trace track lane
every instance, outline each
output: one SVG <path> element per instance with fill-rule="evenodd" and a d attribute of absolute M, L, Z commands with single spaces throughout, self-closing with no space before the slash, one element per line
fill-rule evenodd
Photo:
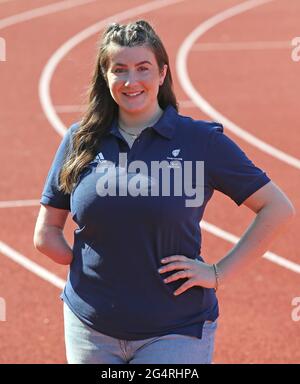
<path fill-rule="evenodd" d="M 241 207 L 237 212 L 235 205 L 221 194 L 216 193 L 215 199 L 207 216 L 209 221 L 213 223 L 222 223 L 223 226 L 227 227 L 229 231 L 239 234 L 245 230 L 247 225 L 254 216 L 244 207 Z M 240 287 L 239 284 L 242 284 L 246 292 L 253 283 L 250 275 L 244 276 L 238 285 L 233 284 L 230 288 L 230 292 L 235 292 L 232 296 L 236 299 L 229 298 L 231 312 L 236 312 L 233 308 L 244 307 L 243 305 L 245 298 L 244 296 L 239 296 Z M 252 335 L 245 336 L 245 347 L 248 348 L 249 353 L 245 353 L 245 351 L 237 352 L 236 350 L 232 351 L 230 341 L 227 340 L 226 347 L 232 352 L 232 356 L 226 355 L 225 362 L 226 358 L 230 360 L 233 356 L 241 362 L 247 362 L 247 359 L 251 358 L 249 352 L 256 353 L 256 348 L 254 348 L 251 338 L 258 331 L 254 326 L 252 330 Z M 300 262 L 295 249 L 290 249 L 295 246 L 293 245 L 294 233 L 290 233 L 285 235 L 283 239 L 277 241 L 272 249 L 275 248 L 275 251 L 281 250 L 283 255 L 284 253 L 290 257 L 292 250 L 294 252 L 291 258 L 297 262 Z M 291 328 L 295 329 L 295 324 L 289 319 L 291 297 L 295 292 L 285 292 L 286 287 L 284 289 L 285 295 L 279 304 L 282 306 L 281 315 L 288 320 L 285 321 Z M 248 155 L 254 159 L 257 159 L 258 164 L 263 156 L 266 159 L 267 165 L 266 169 L 270 169 L 270 173 L 272 173 L 274 169 L 274 159 L 270 160 L 269 156 L 258 154 L 255 148 L 249 150 L 249 146 L 243 142 L 239 144 L 247 150 Z M 264 266 L 265 280 L 270 273 L 270 269 L 275 270 L 272 274 L 272 284 L 280 284 L 283 274 L 285 274 L 280 268 Z M 70 68 L 66 60 L 57 71 L 53 80 L 54 90 L 56 85 L 56 90 L 59 92 L 58 84 L 63 80 L 63 73 L 67 73 Z M 249 300 L 253 305 L 253 313 L 260 313 L 262 308 L 264 308 L 265 303 L 257 299 L 257 291 L 249 293 Z M 275 357 L 270 356 L 268 350 L 268 346 L 262 342 L 267 350 L 262 349 L 259 355 L 256 354 L 256 358 L 267 361 L 272 358 L 280 360 L 282 357 L 275 353 Z M 169 28 L 168 36 L 172 36 L 176 42 L 181 42 L 185 34 L 175 30 L 176 29 L 174 25 L 173 30 Z M 282 177 L 282 168 L 292 173 L 295 172 L 290 170 L 290 167 L 277 161 L 275 169 L 281 169 L 280 177 L 278 183 L 283 182 Z M 213 247 L 214 251 L 218 250 L 217 257 L 221 255 L 225 254 L 224 248 L 216 246 L 216 240 L 214 236 L 210 251 Z M 164 15 L 156 17 L 156 25 L 163 35 Z M 63 100 L 63 95 L 58 95 L 59 103 L 72 105 L 74 103 L 76 104 L 77 100 L 72 100 L 72 96 L 69 100 Z M 199 66 L 194 62 L 190 62 L 190 70 L 194 76 L 197 76 Z M 236 318 L 236 321 L 244 321 L 246 324 L 248 316 L 246 312 L 245 314 Z M 257 273 L 257 269 L 261 268 L 261 263 L 268 264 L 266 261 L 262 261 L 254 266 L 254 274 Z M 176 50 L 176 45 L 167 38 L 165 43 L 172 45 L 173 51 L 172 49 L 173 55 Z M 75 48 L 75 52 L 71 52 L 68 57 L 75 57 L 80 55 Z M 300 278 L 296 275 L 292 277 L 293 283 L 294 287 L 299 279 Z M 275 327 L 278 327 L 278 324 L 273 326 L 271 334 L 262 335 L 263 337 L 270 338 Z M 202 83 L 207 84 L 207 72 L 205 77 L 202 78 Z M 207 63 L 203 63 L 206 70 L 210 65 L 209 60 Z M 86 47 L 84 50 L 89 51 L 88 43 L 85 43 Z M 272 316 L 267 321 L 275 322 Z M 278 293 L 275 289 L 274 297 L 278 297 Z M 192 29 L 192 24 L 189 22 L 188 28 Z M 269 291 L 270 297 L 273 295 L 273 290 Z M 71 119 L 72 113 L 68 115 L 69 122 Z M 63 120 L 66 116 L 59 115 Z M 231 321 L 227 317 L 224 321 Z M 292 245 L 287 249 L 287 244 Z M 286 351 L 286 355 L 289 355 L 289 351 Z M 287 185 L 283 184 L 284 190 Z M 290 192 L 295 191 L 292 187 Z M 230 215 L 230 222 L 228 219 L 228 215 Z M 185 112 L 190 113 L 190 109 Z M 226 296 L 224 302 L 227 303 Z M 295 351 L 296 347 L 291 349 Z M 214 97 L 215 90 L 212 94 Z M 212 81 L 211 85 L 215 85 Z M 202 112 L 198 112 L 199 116 Z M 221 357 L 219 361 L 223 361 Z M 228 250 L 228 245 L 225 246 Z M 77 48 L 80 50 L 81 46 Z M 205 232 L 205 238 L 207 235 Z M 174 59 L 172 61 L 174 64 Z"/>
<path fill-rule="evenodd" d="M 13 364 L 20 363 L 24 364 L 35 363 L 65 363 L 65 357 L 63 339 L 63 326 L 62 305 L 60 305 L 58 297 L 60 291 L 52 285 L 42 280 L 15 263 L 6 258 L 1 256 L 1 265 L 0 296 L 5 298 L 6 304 L 6 322 L 0 322 L 0 337 L 1 343 L 0 364 Z"/>
<path fill-rule="evenodd" d="M 236 361 L 245 362 L 253 360 L 253 354 L 257 348 L 257 344 L 253 346 L 251 335 L 252 333 L 257 335 L 257 330 L 255 327 L 260 324 L 255 323 L 249 335 L 248 329 L 243 336 L 243 340 L 245 340 L 245 349 L 241 351 L 237 351 L 234 347 L 234 345 L 239 345 L 242 333 L 238 332 L 237 333 L 235 338 L 231 339 L 228 335 L 232 333 L 232 330 L 225 326 L 232 323 L 230 322 L 233 310 L 232 303 L 236 303 L 234 307 L 234 314 L 236 310 L 240 313 L 242 308 L 246 308 L 245 313 L 243 312 L 240 317 L 236 316 L 234 320 L 235 327 L 234 329 L 240 329 L 242 320 L 248 321 L 249 313 L 249 307 L 245 305 L 244 297 L 248 298 L 249 292 L 249 286 L 253 286 L 253 277 L 257 277 L 258 269 L 263 267 L 261 265 L 268 265 L 261 275 L 264 283 L 267 276 L 272 275 L 270 279 L 271 291 L 266 294 L 267 300 L 269 300 L 270 294 L 274 292 L 274 297 L 279 297 L 281 305 L 283 304 L 279 319 L 282 320 L 282 315 L 284 318 L 284 323 L 288 330 L 290 335 L 292 335 L 291 340 L 295 340 L 294 330 L 298 323 L 292 323 L 288 322 L 289 305 L 285 304 L 290 302 L 290 295 L 295 295 L 295 287 L 297 287 L 297 281 L 296 277 L 281 271 L 278 273 L 276 272 L 278 267 L 274 266 L 270 267 L 268 262 L 262 261 L 253 268 L 254 275 L 250 274 L 243 278 L 241 282 L 237 282 L 225 290 L 220 292 L 220 296 L 222 303 L 226 304 L 226 309 L 228 304 L 228 312 L 224 312 L 217 341 L 220 354 L 216 355 L 215 362 L 225 362 Z M 269 360 L 276 359 L 278 360 L 283 358 L 292 361 L 294 357 L 299 359 L 293 343 L 286 348 L 286 345 L 283 345 L 283 338 L 280 339 L 280 345 L 284 346 L 281 355 L 276 355 L 276 347 L 271 343 L 272 348 L 270 350 L 269 347 L 268 340 L 272 340 L 272 334 L 274 338 L 274 330 L 279 328 L 278 319 L 278 313 L 274 326 L 274 314 L 270 311 L 267 315 L 263 314 L 261 315 L 264 321 L 266 321 L 265 326 L 273 330 L 263 334 L 261 344 L 261 355 L 256 358 Z M 214 198 L 214 201 L 206 215 L 212 215 L 212 222 L 217 222 L 218 219 L 223 224 L 227 226 L 228 222 L 226 215 L 229 211 L 232 218 L 232 210 L 233 206 L 231 202 L 223 199 L 223 196 L 217 194 Z M 165 17 L 161 10 L 159 15 L 155 15 L 156 24 L 159 29 L 159 32 L 164 36 L 169 36 L 166 40 L 168 46 L 172 47 L 172 51 L 171 53 L 173 62 L 174 64 L 175 51 L 178 44 L 183 39 L 184 33 L 176 35 L 174 31 L 174 41 L 168 38 L 172 35 L 172 30 L 176 31 L 176 24 L 168 26 L 168 31 L 165 30 Z M 44 171 L 48 168 L 50 160 L 60 140 L 48 127 L 46 133 L 37 135 L 41 143 L 44 139 L 45 146 L 43 147 L 41 152 L 46 152 L 43 150 L 47 147 L 49 152 L 44 157 L 43 167 Z M 203 251 L 205 254 L 209 255 L 209 258 L 220 257 L 230 246 L 230 244 L 220 241 L 217 242 L 215 237 L 205 233 L 205 239 Z M 257 298 L 257 293 L 253 291 L 250 294 L 249 300 L 247 302 L 251 303 L 250 317 L 258 313 L 265 304 L 261 297 Z M 54 96 L 54 100 L 56 100 L 56 96 L 57 88 L 67 88 L 63 86 L 64 76 L 61 76 L 61 81 L 56 82 L 57 76 L 59 76 L 60 67 L 55 74 L 54 80 L 52 84 L 52 91 Z M 16 212 L 22 212 L 21 214 L 19 213 L 10 214 L 6 212 L 5 220 L 9 223 L 9 216 L 12 216 L 11 224 L 8 225 L 7 230 L 7 237 L 15 229 L 13 217 L 19 217 L 23 215 L 22 211 L 16 210 Z M 185 17 L 186 8 L 177 6 L 169 10 L 168 17 Z M 28 243 L 28 237 L 24 236 L 21 240 L 17 238 L 14 242 L 21 245 L 20 250 L 27 249 L 25 244 Z M 236 225 L 236 229 L 240 232 L 242 226 L 247 224 L 247 220 L 251 217 L 246 212 L 242 223 L 239 222 L 240 226 Z M 282 283 L 284 277 L 284 281 L 288 281 L 288 286 L 285 287 L 284 294 L 278 295 L 278 288 Z M 209 13 L 211 5 L 206 2 L 200 10 L 204 10 L 203 17 Z M 234 209 L 233 217 L 236 214 L 237 225 L 241 217 L 241 207 L 238 212 Z M 20 131 L 20 136 L 23 140 L 28 131 L 24 129 Z M 17 192 L 21 191 L 18 186 L 14 192 L 16 198 L 20 198 Z M 222 5 L 220 1 L 212 6 L 221 8 Z M 20 179 L 16 184 L 19 186 L 26 185 Z M 63 104 L 69 104 L 69 100 L 63 100 L 63 95 L 61 93 Z M 39 155 L 36 152 L 37 148 L 33 147 L 34 155 L 35 156 Z M 33 258 L 42 256 L 40 255 L 28 254 Z M 60 330 L 62 325 L 60 322 L 55 329 Z M 41 132 L 41 124 L 37 124 L 39 129 L 35 132 Z M 29 232 L 31 232 L 34 221 L 32 219 Z M 65 84 L 70 85 L 69 80 L 65 78 Z M 72 116 L 69 114 L 67 120 L 72 121 Z M 191 28 L 192 24 L 186 26 L 187 31 Z M 208 77 L 204 78 L 204 84 L 207 84 Z M 40 179 L 38 187 L 44 182 Z M 72 73 L 72 65 L 68 68 Z M 54 141 L 50 145 L 50 137 Z M 195 14 L 197 5 L 193 9 Z M 64 68 L 65 62 L 60 65 Z M 190 108 L 186 113 L 191 113 Z M 42 172 L 36 167 L 37 172 Z M 53 299 L 57 302 L 57 296 Z M 32 167 L 32 163 L 29 162 L 28 164 Z M 10 238 L 14 241 L 15 236 Z M 32 245 L 28 245 L 28 251 L 31 246 Z M 43 125 L 47 126 L 44 120 Z M 76 19 L 72 11 L 74 20 Z M 176 81 L 176 87 L 178 87 L 178 83 Z M 20 141 L 20 151 L 22 147 Z M 20 152 L 16 152 L 17 157 Z M 47 358 L 44 352 L 44 358 Z M 91 42 L 90 47 L 94 44 Z M 68 61 L 69 57 L 67 57 L 66 62 Z M 30 194 L 31 197 L 36 195 Z M 41 288 L 40 292 L 45 289 Z M 218 9 L 214 9 L 214 11 L 218 11 Z M 199 116 L 202 112 L 198 112 Z M 23 164 L 22 160 L 18 160 Z M 246 291 L 246 295 L 245 297 L 244 291 Z M 272 163 L 272 168 L 275 166 Z M 27 187 L 25 192 L 28 192 Z M 3 209 L 0 213 L 3 214 Z M 221 206 L 223 209 L 219 210 Z M 10 137 L 8 134 L 7 139 Z M 180 95 L 180 89 L 178 89 Z M 212 94 L 214 97 L 215 93 Z"/>

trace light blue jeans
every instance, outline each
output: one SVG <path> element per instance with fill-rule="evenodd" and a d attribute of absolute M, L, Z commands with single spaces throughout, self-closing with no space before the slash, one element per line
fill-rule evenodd
<path fill-rule="evenodd" d="M 83 323 L 70 309 L 64 302 L 64 322 L 66 353 L 68 364 L 211 364 L 213 355 L 215 333 L 217 326 L 217 320 L 213 322 L 205 322 L 203 329 L 203 334 L 201 339 L 196 337 L 178 334 L 171 334 L 139 340 L 122 340 L 108 336 L 97 331 Z"/>

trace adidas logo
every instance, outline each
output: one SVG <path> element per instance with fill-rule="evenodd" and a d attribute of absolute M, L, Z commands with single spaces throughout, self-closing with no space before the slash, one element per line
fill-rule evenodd
<path fill-rule="evenodd" d="M 96 156 L 94 160 L 95 161 L 98 163 L 102 163 L 106 162 L 106 161 L 102 152 L 99 152 Z"/>

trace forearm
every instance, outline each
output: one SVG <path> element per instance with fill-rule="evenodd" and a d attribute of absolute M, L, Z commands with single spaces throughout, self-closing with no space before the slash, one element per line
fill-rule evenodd
<path fill-rule="evenodd" d="M 53 226 L 48 226 L 41 231 L 36 234 L 34 242 L 36 247 L 40 252 L 44 254 L 50 258 L 55 262 L 59 264 L 68 265 L 70 264 L 73 258 L 73 253 L 71 248 L 68 244 L 61 229 Z"/>
<path fill-rule="evenodd" d="M 294 215 L 291 211 L 287 211 L 283 209 L 278 209 L 271 205 L 263 208 L 259 211 L 251 224 L 236 245 L 228 253 L 225 257 L 220 260 L 217 264 L 220 276 L 220 283 L 225 282 L 233 278 L 237 275 L 252 262 L 257 258 L 261 256 L 269 249 L 271 244 L 279 234 L 284 232 L 287 227 L 289 226 Z"/>

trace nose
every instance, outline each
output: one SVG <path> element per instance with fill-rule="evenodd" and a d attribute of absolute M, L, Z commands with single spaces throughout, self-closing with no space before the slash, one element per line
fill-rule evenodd
<path fill-rule="evenodd" d="M 127 76 L 125 80 L 125 83 L 124 84 L 126 87 L 131 86 L 136 83 L 137 83 L 138 80 L 136 75 L 135 72 L 131 71 L 128 71 Z"/>

